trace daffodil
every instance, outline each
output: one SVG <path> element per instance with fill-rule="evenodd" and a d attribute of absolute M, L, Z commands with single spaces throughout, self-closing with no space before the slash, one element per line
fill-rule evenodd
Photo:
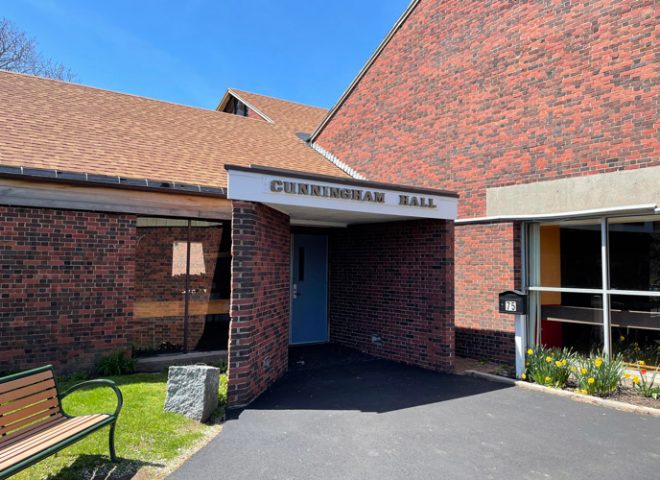
<path fill-rule="evenodd" d="M 594 362 L 595 366 L 599 369 L 603 362 L 602 358 L 597 358 Z"/>
<path fill-rule="evenodd" d="M 625 372 L 624 375 L 625 378 L 630 378 L 631 375 L 629 374 L 631 373 Z"/>
<path fill-rule="evenodd" d="M 545 378 L 545 382 L 549 382 L 551 381 L 551 377 L 547 376 Z"/>
<path fill-rule="evenodd" d="M 587 381 L 590 385 L 595 383 L 595 378 L 591 377 L 589 377 Z"/>
<path fill-rule="evenodd" d="M 528 356 L 529 355 L 532 355 L 534 353 L 532 349 L 530 347 L 527 351 Z"/>
<path fill-rule="evenodd" d="M 521 378 L 524 380 L 527 378 L 525 373 L 522 373 Z"/>
<path fill-rule="evenodd" d="M 625 340 L 625 336 L 621 335 L 620 337 L 620 341 L 623 342 Z"/>
<path fill-rule="evenodd" d="M 587 369 L 583 367 L 582 369 L 581 367 L 580 373 L 584 375 L 585 374 L 587 373 Z"/>
<path fill-rule="evenodd" d="M 566 359 L 562 359 L 561 363 L 564 367 L 567 363 Z"/>
<path fill-rule="evenodd" d="M 582 389 L 581 392 L 583 394 L 587 394 L 587 390 L 586 389 Z"/>
<path fill-rule="evenodd" d="M 645 365 L 645 361 L 640 360 L 639 362 L 638 362 L 640 366 L 644 366 Z"/>
<path fill-rule="evenodd" d="M 562 366 L 562 362 L 558 360 L 558 361 L 555 362 L 556 367 L 560 367 Z"/>
<path fill-rule="evenodd" d="M 551 356 L 547 356 L 546 358 L 546 362 L 549 363 L 550 363 L 554 360 L 553 359 Z"/>
<path fill-rule="evenodd" d="M 640 382 L 640 378 L 638 376 L 634 376 L 632 380 L 634 384 L 638 384 Z"/>

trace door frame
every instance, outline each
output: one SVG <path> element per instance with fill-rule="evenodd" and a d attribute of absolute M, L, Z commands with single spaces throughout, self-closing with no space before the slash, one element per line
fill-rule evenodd
<path fill-rule="evenodd" d="M 289 346 L 322 344 L 326 344 L 330 342 L 329 333 L 329 320 L 328 315 L 329 311 L 328 307 L 330 290 L 329 283 L 329 235 L 326 233 L 296 233 L 292 232 L 290 235 L 290 270 L 289 293 L 289 330 L 288 334 L 289 340 Z M 326 271 L 326 290 L 325 303 L 326 325 L 325 339 L 320 341 L 304 342 L 293 343 L 293 330 L 292 326 L 293 316 L 293 290 L 292 288 L 294 276 L 293 268 L 294 264 L 293 260 L 295 252 L 294 245 L 294 237 L 297 235 L 311 235 L 322 236 L 326 238 L 326 249 L 325 253 Z"/>

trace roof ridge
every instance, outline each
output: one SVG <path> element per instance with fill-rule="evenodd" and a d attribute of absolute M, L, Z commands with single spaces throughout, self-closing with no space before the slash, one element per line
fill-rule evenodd
<path fill-rule="evenodd" d="M 118 91 L 91 85 L 84 84 L 65 80 L 56 79 L 18 72 L 8 70 L 0 69 L 0 74 L 6 74 L 20 76 L 35 80 L 39 80 L 49 82 L 58 83 L 68 87 L 75 87 L 103 92 L 160 103 L 164 104 L 207 112 L 216 113 L 217 111 L 213 109 L 194 106 L 146 96 L 137 94 Z"/>

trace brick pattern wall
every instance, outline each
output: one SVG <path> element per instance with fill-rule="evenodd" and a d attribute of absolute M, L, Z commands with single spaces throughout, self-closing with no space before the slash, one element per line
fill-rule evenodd
<path fill-rule="evenodd" d="M 455 229 L 456 275 L 456 347 L 457 355 L 508 363 L 513 362 L 515 353 L 514 338 L 514 315 L 499 314 L 498 293 L 517 288 L 521 285 L 520 242 L 520 223 L 495 223 L 490 224 L 457 225 Z"/>
<path fill-rule="evenodd" d="M 453 226 L 452 222 L 424 220 L 354 226 L 334 232 L 330 237 L 330 280 L 329 317 L 331 341 L 379 357 L 436 370 L 451 370 L 453 363 L 454 350 L 453 301 Z M 382 345 L 372 343 L 372 334 L 381 337 Z"/>
<path fill-rule="evenodd" d="M 139 317 L 134 315 L 130 330 L 131 344 L 138 349 L 157 350 L 162 343 L 166 342 L 176 346 L 183 346 L 184 307 L 185 274 L 173 275 L 173 242 L 186 242 L 188 237 L 187 227 L 154 227 L 150 226 L 137 228 L 135 292 L 135 303 L 161 304 L 161 308 L 153 308 L 153 315 Z M 191 303 L 190 312 L 194 311 L 195 304 L 207 305 L 212 294 L 222 235 L 222 227 L 193 227 L 191 233 L 191 243 L 202 243 L 204 259 L 204 274 L 191 275 L 190 288 L 198 291 L 191 295 Z M 188 350 L 195 349 L 204 331 L 206 316 L 190 314 L 188 322 Z M 175 305 L 176 315 L 164 315 L 165 305 Z M 184 265 L 187 260 L 183 257 L 176 260 Z"/>
<path fill-rule="evenodd" d="M 485 212 L 485 188 L 660 165 L 658 129 L 659 92 L 657 48 L 654 37 L 657 24 L 654 0 L 625 1 L 597 0 L 578 2 L 547 0 L 531 2 L 497 1 L 422 0 L 315 141 L 370 179 L 445 188 L 461 193 L 459 217 L 482 216 Z"/>
<path fill-rule="evenodd" d="M 290 267 L 290 254 L 291 242 L 289 217 L 262 204 L 234 201 L 232 217 L 232 287 L 230 309 L 231 316 L 228 361 L 228 406 L 238 406 L 248 404 L 286 372 L 288 364 Z"/>
<path fill-rule="evenodd" d="M 369 179 L 449 189 L 459 192 L 459 219 L 486 215 L 486 188 L 660 165 L 658 132 L 658 63 L 654 37 L 657 26 L 655 4 L 652 0 L 567 2 L 545 0 L 532 2 L 494 1 L 422 0 L 315 141 Z M 516 247 L 508 226 L 456 227 L 456 311 L 458 353 L 507 359 L 513 356 L 513 319 L 495 313 L 498 292 L 515 286 L 510 266 L 515 260 Z"/>
<path fill-rule="evenodd" d="M 0 373 L 53 363 L 60 372 L 80 371 L 93 365 L 96 358 L 115 350 L 128 350 L 129 344 L 127 333 L 133 310 L 133 297 L 135 217 L 130 215 L 0 206 Z"/>

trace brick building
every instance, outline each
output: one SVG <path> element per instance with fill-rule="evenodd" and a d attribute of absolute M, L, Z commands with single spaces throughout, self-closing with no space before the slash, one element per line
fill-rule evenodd
<path fill-rule="evenodd" d="M 214 112 L 1 71 L 0 75 L 0 372 L 52 362 L 64 371 L 89 366 L 99 357 L 120 349 L 138 355 L 228 348 L 230 405 L 247 404 L 286 371 L 289 344 L 332 342 L 377 356 L 437 370 L 451 370 L 455 354 L 521 366 L 525 346 L 539 344 L 622 353 L 629 359 L 657 360 L 660 328 L 660 158 L 658 154 L 658 49 L 654 39 L 655 13 L 652 1 L 535 2 L 414 0 L 330 112 L 230 88 Z M 499 314 L 498 293 L 516 289 L 528 297 L 526 315 Z"/>

